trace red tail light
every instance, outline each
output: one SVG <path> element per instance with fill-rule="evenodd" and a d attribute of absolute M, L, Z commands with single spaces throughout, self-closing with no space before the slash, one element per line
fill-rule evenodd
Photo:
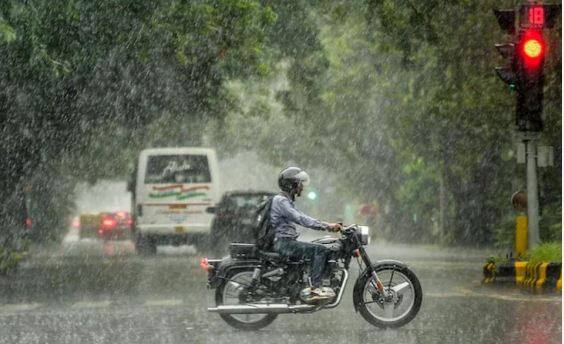
<path fill-rule="evenodd" d="M 360 253 L 359 249 L 357 249 L 353 251 L 353 256 L 356 257 L 360 257 Z"/>
<path fill-rule="evenodd" d="M 209 272 L 212 268 L 213 270 L 213 266 L 209 264 L 208 258 L 205 257 L 200 259 L 200 267 L 204 270 Z"/>
<path fill-rule="evenodd" d="M 28 217 L 28 218 L 25 219 L 25 225 L 27 229 L 31 229 L 33 224 L 33 223 L 32 219 Z"/>
<path fill-rule="evenodd" d="M 116 219 L 115 219 L 111 216 L 105 216 L 102 218 L 101 225 L 101 229 L 106 230 L 110 230 L 116 227 L 117 223 Z"/>
<path fill-rule="evenodd" d="M 80 226 L 80 218 L 76 217 L 74 217 L 72 221 L 71 226 L 74 228 L 79 228 Z"/>

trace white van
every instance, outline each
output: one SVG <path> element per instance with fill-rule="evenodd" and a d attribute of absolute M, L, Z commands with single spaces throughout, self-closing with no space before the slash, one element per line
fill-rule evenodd
<path fill-rule="evenodd" d="M 177 148 L 160 148 L 148 149 L 141 151 L 133 178 L 128 187 L 132 194 L 132 212 L 134 220 L 134 227 L 136 247 L 140 253 L 151 254 L 155 253 L 157 244 L 169 244 L 178 245 L 188 243 L 201 247 L 208 241 L 213 215 L 205 210 L 209 207 L 214 207 L 221 195 L 219 182 L 217 158 L 214 150 L 207 148 L 179 147 Z"/>

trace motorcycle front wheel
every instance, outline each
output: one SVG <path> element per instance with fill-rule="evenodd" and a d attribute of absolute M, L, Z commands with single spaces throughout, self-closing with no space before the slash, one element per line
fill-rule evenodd
<path fill-rule="evenodd" d="M 415 317 L 419 310 L 422 302 L 422 289 L 419 281 L 416 275 L 407 267 L 393 264 L 389 265 L 387 264 L 374 267 L 374 268 L 379 279 L 384 286 L 384 293 L 378 290 L 374 279 L 370 273 L 362 274 L 360 278 L 357 282 L 353 296 L 355 304 L 362 317 L 370 323 L 381 328 L 394 328 L 402 326 L 408 323 Z"/>
<path fill-rule="evenodd" d="M 224 282 L 216 289 L 215 297 L 217 306 L 224 305 L 232 305 L 245 304 L 240 301 L 244 298 L 245 287 L 251 284 L 253 272 L 252 270 L 248 270 L 244 271 L 236 271 L 228 275 Z M 221 318 L 231 326 L 237 329 L 251 331 L 260 329 L 269 325 L 277 318 L 277 314 L 230 314 L 220 313 Z"/>

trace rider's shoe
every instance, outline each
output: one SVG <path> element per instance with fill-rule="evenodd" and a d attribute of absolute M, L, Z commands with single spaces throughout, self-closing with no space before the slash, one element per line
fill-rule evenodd
<path fill-rule="evenodd" d="M 307 288 L 302 291 L 302 298 L 306 303 L 328 300 L 334 298 L 336 295 L 332 289 L 327 287 L 321 288 Z"/>

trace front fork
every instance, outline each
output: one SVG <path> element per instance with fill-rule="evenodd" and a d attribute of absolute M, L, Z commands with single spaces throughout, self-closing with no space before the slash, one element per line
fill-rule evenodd
<path fill-rule="evenodd" d="M 361 259 L 369 270 L 372 277 L 370 281 L 371 285 L 381 293 L 381 295 L 388 296 L 384 286 L 373 267 L 368 255 L 365 250 L 363 246 L 360 246 L 359 251 L 359 256 L 357 256 L 357 260 L 358 260 L 360 265 L 360 259 Z"/>

